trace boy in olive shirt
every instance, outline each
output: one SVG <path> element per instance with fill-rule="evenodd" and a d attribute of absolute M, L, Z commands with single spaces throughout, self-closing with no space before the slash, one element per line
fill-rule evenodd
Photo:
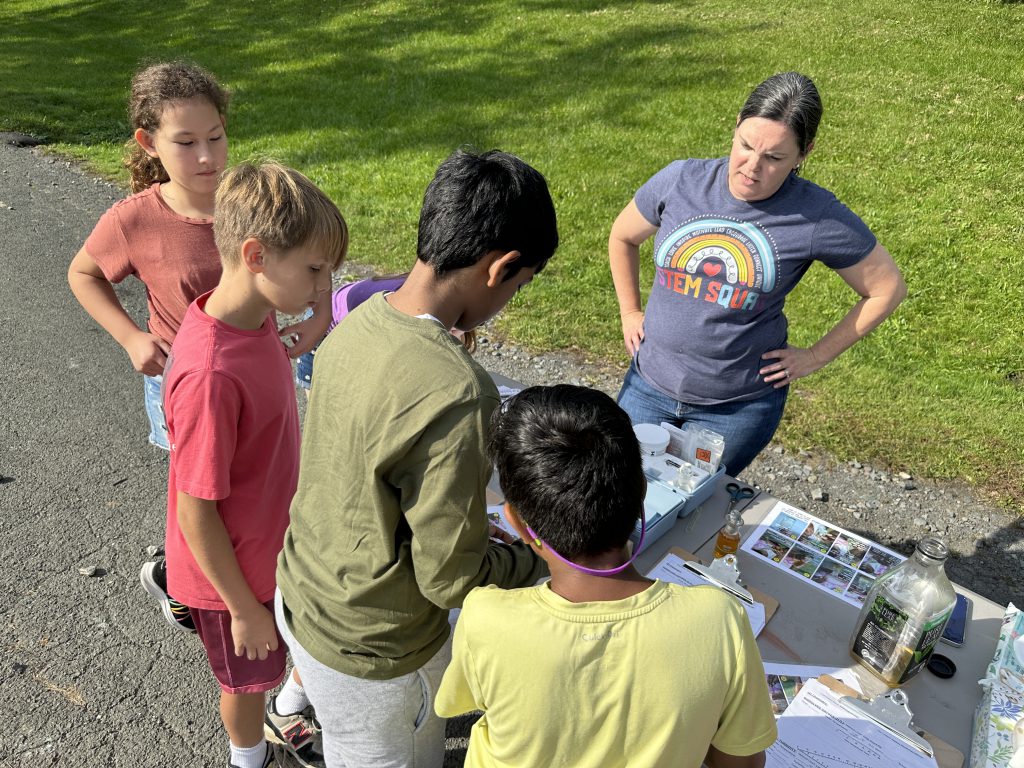
<path fill-rule="evenodd" d="M 444 721 L 435 715 L 433 698 L 451 654 L 448 609 L 460 606 L 470 589 L 488 583 L 510 588 L 534 583 L 547 569 L 526 545 L 490 542 L 483 492 L 491 470 L 485 452 L 488 420 L 499 402 L 496 386 L 449 330 L 469 331 L 494 316 L 547 263 L 558 243 L 554 208 L 543 176 L 515 156 L 496 151 L 479 154 L 459 149 L 442 163 L 426 191 L 420 218 L 417 259 L 406 282 L 396 292 L 375 295 L 348 316 L 319 347 L 316 365 L 317 386 L 312 392 L 305 421 L 299 482 L 278 570 L 277 620 L 322 725 L 327 766 L 441 766 L 444 755 Z"/>

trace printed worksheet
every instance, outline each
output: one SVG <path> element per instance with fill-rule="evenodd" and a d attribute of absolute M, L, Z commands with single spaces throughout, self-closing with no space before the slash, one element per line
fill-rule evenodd
<path fill-rule="evenodd" d="M 841 681 L 860 693 L 861 687 L 855 673 L 848 668 L 764 662 L 764 668 L 773 710 L 776 718 L 783 714 L 807 681 L 826 674 Z"/>
<path fill-rule="evenodd" d="M 647 577 L 686 586 L 706 586 L 713 583 L 705 579 L 699 574 L 685 567 L 683 559 L 673 553 L 668 553 L 659 563 L 646 574 Z M 745 609 L 755 637 L 763 630 L 766 623 L 766 616 L 764 604 L 756 602 L 749 604 L 735 597 Z"/>
<path fill-rule="evenodd" d="M 759 556 L 796 577 L 805 579 L 816 588 L 855 606 L 860 607 L 876 578 L 905 560 L 903 556 L 876 543 L 833 525 L 791 505 L 778 501 L 759 527 L 744 541 L 741 549 Z"/>
<path fill-rule="evenodd" d="M 835 693 L 813 678 L 807 681 L 782 716 L 777 719 L 779 738 L 767 751 L 766 768 L 937 768 L 936 760 L 863 715 L 843 707 Z"/>

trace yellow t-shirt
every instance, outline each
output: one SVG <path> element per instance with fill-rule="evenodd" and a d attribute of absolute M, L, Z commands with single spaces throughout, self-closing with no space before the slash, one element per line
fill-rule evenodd
<path fill-rule="evenodd" d="M 435 709 L 444 718 L 479 709 L 485 713 L 472 728 L 466 768 L 545 766 L 612 768 L 619 766 L 700 766 L 710 744 L 725 753 L 744 757 L 771 746 L 777 734 L 761 659 L 748 620 L 736 599 L 713 587 L 685 587 L 658 581 L 638 595 L 619 601 L 572 603 L 555 594 L 548 585 L 512 590 L 485 587 L 474 589 L 467 597 L 455 631 L 452 660 L 438 692 Z"/>

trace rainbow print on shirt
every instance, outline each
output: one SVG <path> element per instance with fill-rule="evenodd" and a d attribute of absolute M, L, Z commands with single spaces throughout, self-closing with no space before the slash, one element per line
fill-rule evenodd
<path fill-rule="evenodd" d="M 683 223 L 662 240 L 655 253 L 656 283 L 681 295 L 718 304 L 724 308 L 740 311 L 754 311 L 760 296 L 773 290 L 777 281 L 775 247 L 770 235 L 754 223 L 735 221 L 720 216 L 695 218 Z"/>

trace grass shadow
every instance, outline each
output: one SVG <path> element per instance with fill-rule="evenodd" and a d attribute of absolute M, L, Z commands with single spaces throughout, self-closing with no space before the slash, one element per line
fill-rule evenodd
<path fill-rule="evenodd" d="M 286 158 L 295 164 L 354 163 L 423 147 L 439 157 L 467 140 L 483 146 L 503 144 L 524 114 L 559 114 L 566 103 L 588 103 L 582 120 L 612 124 L 660 88 L 680 88 L 697 81 L 729 79 L 724 67 L 685 59 L 686 44 L 696 31 L 682 16 L 634 25 L 595 27 L 593 34 L 571 38 L 556 28 L 524 38 L 514 18 L 496 23 L 490 3 L 470 0 L 453 8 L 434 6 L 413 13 L 401 5 L 346 3 L 335 6 L 304 0 L 283 0 L 272 5 L 237 2 L 195 2 L 183 8 L 141 4 L 125 15 L 123 2 L 94 0 L 24 12 L 7 22 L 5 49 L 8 115 L 17 117 L 20 129 L 54 142 L 119 144 L 130 135 L 124 108 L 130 75 L 141 61 L 186 56 L 213 70 L 235 93 L 231 127 L 233 139 L 244 138 L 263 150 L 276 150 L 275 135 L 299 137 L 299 156 Z M 529 5 L 530 13 L 598 14 L 618 3 L 576 3 L 548 1 Z M 671 68 L 650 72 L 635 72 L 650 46 L 670 46 L 678 57 Z M 155 39 L 153 29 L 169 30 L 170 34 Z M 24 73 L 46 71 L 43 80 Z"/>

